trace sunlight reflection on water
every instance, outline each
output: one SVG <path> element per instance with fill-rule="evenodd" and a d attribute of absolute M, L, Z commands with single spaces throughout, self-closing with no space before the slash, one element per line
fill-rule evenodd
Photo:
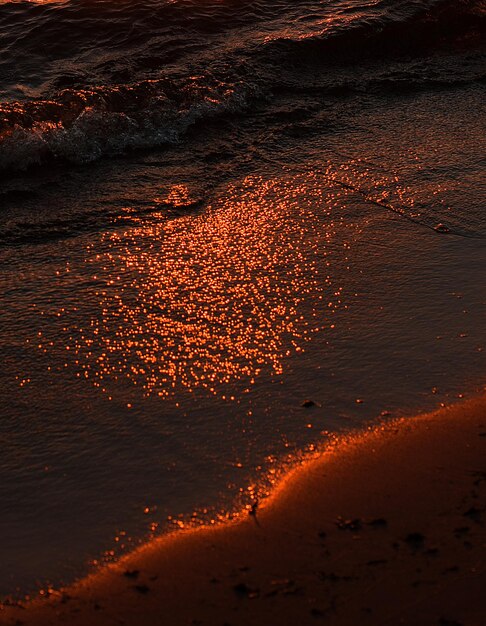
<path fill-rule="evenodd" d="M 180 385 L 191 391 L 200 386 L 213 393 L 224 393 L 224 384 L 243 378 L 251 385 L 263 369 L 281 375 L 283 358 L 293 351 L 299 351 L 320 324 L 318 319 L 304 315 L 303 302 L 309 311 L 309 302 L 334 310 L 341 290 L 331 289 L 331 278 L 318 267 L 318 254 L 326 255 L 321 243 L 333 237 L 333 223 L 329 222 L 327 232 L 312 233 L 321 226 L 311 219 L 313 207 L 322 203 L 322 192 L 312 174 L 300 183 L 251 177 L 228 191 L 226 198 L 200 215 L 186 215 L 177 220 L 141 226 L 103 235 L 105 252 L 87 258 L 102 286 L 97 293 L 100 314 L 69 337 L 83 376 L 109 394 L 110 381 L 127 381 L 142 388 L 145 394 L 170 395 Z"/>

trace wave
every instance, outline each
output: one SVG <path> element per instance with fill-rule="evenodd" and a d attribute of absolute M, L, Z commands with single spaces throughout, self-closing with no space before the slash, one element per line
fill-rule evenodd
<path fill-rule="evenodd" d="M 428 53 L 457 48 L 461 50 L 483 45 L 486 32 L 486 0 L 437 0 L 429 2 L 417 0 L 408 2 L 378 2 L 373 13 L 366 13 L 353 20 L 344 20 L 316 32 L 268 38 L 268 45 L 274 47 L 279 55 L 311 57 L 318 62 L 339 63 L 354 62 L 375 57 L 386 58 L 399 55 L 421 56 Z"/>
<path fill-rule="evenodd" d="M 335 96 L 366 90 L 400 90 L 456 86 L 485 78 L 482 51 L 486 26 L 486 2 L 482 0 L 412 0 L 406 3 L 395 0 L 382 0 L 367 7 L 355 1 L 332 4 L 310 0 L 298 5 L 281 0 L 271 6 L 261 2 L 208 2 L 205 6 L 187 1 L 140 4 L 126 0 L 116 4 L 100 1 L 38 5 L 24 2 L 0 5 L 0 48 L 4 61 L 19 50 L 38 49 L 45 38 L 45 24 L 63 16 L 56 28 L 70 27 L 75 34 L 73 41 L 50 49 L 54 58 L 43 76 L 51 76 L 39 97 L 23 97 L 0 103 L 0 172 L 23 170 L 55 161 L 86 164 L 105 156 L 178 143 L 191 126 L 226 115 L 248 111 L 255 101 L 287 88 L 297 91 L 319 89 Z M 302 80 L 303 73 L 318 63 L 327 66 L 312 83 Z M 101 24 L 95 36 L 98 48 L 89 49 L 89 33 Z M 418 67 L 408 59 L 431 57 L 431 62 Z M 135 17 L 137 26 L 126 32 L 127 14 L 133 24 Z M 249 24 L 251 36 L 242 37 L 240 29 Z M 29 28 L 19 28 L 27 11 Z M 32 64 L 43 64 L 34 55 Z M 370 66 L 370 58 L 381 61 Z M 140 22 L 147 32 L 142 37 Z M 72 60 L 75 49 L 78 61 Z"/>
<path fill-rule="evenodd" d="M 142 83 L 113 88 L 101 88 L 90 90 L 64 90 L 55 99 L 47 101 L 35 101 L 24 104 L 3 105 L 0 110 L 0 170 L 24 170 L 34 165 L 41 165 L 53 160 L 58 160 L 75 163 L 88 163 L 107 155 L 114 156 L 130 150 L 147 148 L 177 143 L 185 132 L 200 120 L 206 121 L 226 113 L 243 111 L 251 100 L 258 97 L 258 90 L 251 84 L 223 89 L 200 96 L 187 97 L 173 89 L 171 94 L 160 85 L 160 81 L 149 81 Z"/>

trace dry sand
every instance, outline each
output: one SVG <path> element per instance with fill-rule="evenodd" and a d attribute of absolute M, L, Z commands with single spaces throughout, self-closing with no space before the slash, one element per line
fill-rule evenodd
<path fill-rule="evenodd" d="M 485 626 L 486 620 L 485 532 L 486 436 L 486 401 L 476 400 L 431 414 L 382 426 L 342 440 L 334 448 L 290 473 L 255 516 L 247 515 L 237 523 L 179 533 L 153 542 L 112 566 L 104 568 L 62 592 L 20 607 L 4 606 L 0 613 L 0 624 L 92 626 L 214 625 L 293 625 L 315 624 L 364 625 L 397 624 L 449 626 Z"/>

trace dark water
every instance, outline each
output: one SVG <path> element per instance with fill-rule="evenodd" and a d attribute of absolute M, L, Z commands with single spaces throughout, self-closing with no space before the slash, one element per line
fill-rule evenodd
<path fill-rule="evenodd" d="M 167 527 L 167 516 L 198 514 L 205 521 L 266 489 L 281 464 L 326 440 L 326 433 L 359 427 L 385 410 L 391 415 L 413 414 L 476 392 L 484 386 L 485 293 L 485 2 L 436 0 L 292 2 L 95 1 L 0 3 L 0 459 L 0 593 L 24 593 L 83 574 L 92 560 L 108 557 Z M 306 398 L 317 402 L 311 410 L 301 407 Z"/>
<path fill-rule="evenodd" d="M 8 2 L 0 5 L 0 138 L 0 169 L 20 169 L 47 161 L 90 162 L 102 156 L 178 142 L 190 128 L 231 113 L 252 111 L 256 101 L 286 93 L 312 89 L 322 94 L 408 91 L 428 87 L 443 88 L 483 81 L 485 68 L 480 48 L 485 28 L 484 1 L 415 0 L 299 2 L 223 2 L 191 1 L 110 2 L 89 0 L 78 2 Z"/>

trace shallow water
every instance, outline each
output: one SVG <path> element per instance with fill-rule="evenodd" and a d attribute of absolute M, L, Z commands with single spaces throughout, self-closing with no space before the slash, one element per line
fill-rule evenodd
<path fill-rule="evenodd" d="M 327 432 L 359 427 L 385 410 L 392 415 L 412 414 L 475 392 L 484 384 L 485 222 L 484 215 L 484 95 L 481 3 L 397 2 L 276 3 L 60 3 L 22 3 L 0 5 L 3 113 L 0 160 L 4 169 L 0 187 L 1 387 L 0 542 L 3 558 L 0 591 L 26 593 L 47 582 L 55 584 L 85 572 L 90 560 L 107 557 L 166 527 L 167 517 L 207 508 L 204 520 L 254 497 L 255 487 L 286 460 L 325 440 Z M 58 33 L 75 33 L 67 45 Z M 317 404 L 303 409 L 306 398 Z"/>

